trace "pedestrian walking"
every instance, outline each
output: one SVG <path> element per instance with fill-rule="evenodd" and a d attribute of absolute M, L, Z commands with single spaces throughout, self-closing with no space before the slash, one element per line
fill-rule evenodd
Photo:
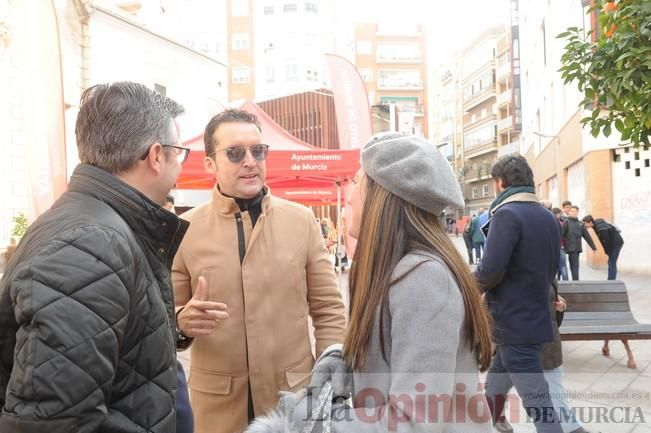
<path fill-rule="evenodd" d="M 564 313 L 567 308 L 567 304 L 564 298 L 558 294 L 558 285 L 555 279 L 550 290 L 549 300 L 550 314 L 553 324 L 553 341 L 544 344 L 541 354 L 541 361 L 543 368 L 544 376 L 549 386 L 550 396 L 554 407 L 559 416 L 562 428 L 564 433 L 589 433 L 585 428 L 580 425 L 576 416 L 576 411 L 573 411 L 568 402 L 566 397 L 567 393 L 563 384 L 563 380 L 564 372 L 562 367 L 563 361 L 562 345 L 559 328 L 562 323 Z M 496 424 L 496 430 L 501 433 L 513 433 L 513 428 L 505 418 Z"/>
<path fill-rule="evenodd" d="M 468 261 L 470 265 L 474 265 L 474 255 L 473 251 L 474 251 L 472 240 L 472 220 L 468 220 L 464 229 L 463 234 L 463 238 L 466 248 L 468 256 Z"/>
<path fill-rule="evenodd" d="M 487 376 L 486 395 L 490 405 L 494 424 L 499 423 L 508 391 L 514 386 L 521 397 L 524 408 L 533 419 L 536 429 L 540 433 L 562 433 L 561 428 L 549 394 L 549 387 L 544 378 L 540 355 L 544 343 L 553 341 L 553 331 L 549 308 L 549 289 L 558 270 L 560 235 L 558 223 L 552 214 L 540 205 L 536 195 L 533 173 L 524 157 L 509 155 L 499 159 L 493 166 L 491 173 L 498 195 L 490 207 L 485 254 L 476 271 L 481 291 L 485 294 L 487 303 L 495 322 L 494 333 L 496 352 Z"/>
<path fill-rule="evenodd" d="M 477 263 L 479 264 L 481 260 L 485 242 L 485 237 L 481 229 L 483 225 L 488 219 L 488 215 L 482 207 L 478 211 L 478 215 L 474 218 L 473 218 L 471 227 L 473 248 L 475 252 L 475 258 Z"/>
<path fill-rule="evenodd" d="M 568 281 L 567 256 L 565 249 L 565 246 L 563 238 L 561 238 L 560 246 L 559 267 L 557 278 L 560 282 L 560 280 Z M 554 215 L 557 219 L 560 229 L 562 229 L 563 221 L 562 210 L 558 208 L 553 208 L 552 211 Z"/>

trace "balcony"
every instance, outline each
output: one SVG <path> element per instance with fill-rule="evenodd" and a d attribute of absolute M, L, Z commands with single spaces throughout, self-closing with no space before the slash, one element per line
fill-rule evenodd
<path fill-rule="evenodd" d="M 518 153 L 520 152 L 520 145 L 519 141 L 515 141 L 517 142 L 512 142 L 501 146 L 498 150 L 498 158 L 506 155 Z"/>
<path fill-rule="evenodd" d="M 421 80 L 408 81 L 398 80 L 379 80 L 378 83 L 378 90 L 398 90 L 396 91 L 405 90 L 423 90 L 423 81 Z"/>
<path fill-rule="evenodd" d="M 386 55 L 378 54 L 376 57 L 376 62 L 379 64 L 397 64 L 395 63 L 404 64 L 419 64 L 423 62 L 423 59 L 421 55 L 414 56 L 406 55 Z"/>
<path fill-rule="evenodd" d="M 480 143 L 471 145 L 464 145 L 464 155 L 465 159 L 468 159 L 480 156 L 488 153 L 497 151 L 497 141 L 496 137 L 490 139 Z"/>
<path fill-rule="evenodd" d="M 510 103 L 511 102 L 512 94 L 511 90 L 507 90 L 497 96 L 497 102 L 498 106 L 502 106 Z"/>
<path fill-rule="evenodd" d="M 477 128 L 481 124 L 493 122 L 494 124 L 496 120 L 496 114 L 490 114 L 482 118 L 481 117 L 476 118 L 474 122 L 470 121 L 472 120 L 471 116 L 467 121 L 464 121 L 463 128 L 464 132 L 468 132 L 470 130 Z"/>
<path fill-rule="evenodd" d="M 464 111 L 468 112 L 473 108 L 485 101 L 496 96 L 496 89 L 495 85 L 491 85 L 493 86 L 488 87 L 479 93 L 472 95 L 468 98 L 464 98 L 463 103 L 463 107 Z"/>
<path fill-rule="evenodd" d="M 507 62 L 503 64 L 498 66 L 496 70 L 496 79 L 499 80 L 503 78 L 505 78 L 509 76 L 511 72 L 511 62 Z"/>
<path fill-rule="evenodd" d="M 510 116 L 499 120 L 497 124 L 498 126 L 498 131 L 503 131 L 511 129 L 513 124 L 513 118 Z"/>

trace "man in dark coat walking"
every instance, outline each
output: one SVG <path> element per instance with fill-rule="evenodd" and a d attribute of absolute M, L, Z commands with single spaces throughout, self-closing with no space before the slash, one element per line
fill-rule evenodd
<path fill-rule="evenodd" d="M 535 192 L 533 173 L 524 157 L 508 155 L 498 160 L 492 168 L 491 175 L 499 194 L 489 209 L 488 233 L 485 252 L 476 272 L 481 291 L 485 293 L 487 302 L 494 321 L 494 336 L 497 348 L 496 353 L 488 373 L 486 395 L 490 405 L 494 423 L 498 421 L 509 389 L 515 386 L 527 412 L 533 419 L 538 432 L 562 433 L 559 421 L 550 398 L 548 385 L 544 378 L 540 355 L 544 343 L 553 341 L 553 330 L 549 307 L 549 289 L 558 270 L 560 237 L 559 227 L 552 213 L 541 206 Z"/>
<path fill-rule="evenodd" d="M 594 252 L 596 247 L 584 224 L 578 219 L 579 207 L 572 205 L 568 216 L 565 220 L 561 228 L 561 236 L 569 262 L 572 280 L 579 280 L 579 257 L 582 252 L 582 243 L 581 239 L 584 238 Z"/>
<path fill-rule="evenodd" d="M 23 433 L 68 433 L 139 432 L 174 433 L 176 429 L 175 399 L 177 380 L 175 316 L 170 271 L 172 259 L 189 225 L 161 206 L 174 184 L 189 150 L 181 145 L 176 118 L 184 109 L 178 104 L 138 83 L 121 82 L 94 86 L 86 90 L 82 96 L 75 132 L 81 162 L 72 175 L 67 192 L 33 223 L 20 243 L 0 284 L 0 432 Z"/>

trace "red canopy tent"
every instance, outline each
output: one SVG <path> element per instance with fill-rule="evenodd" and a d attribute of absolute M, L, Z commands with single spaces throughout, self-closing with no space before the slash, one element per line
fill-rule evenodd
<path fill-rule="evenodd" d="M 252 101 L 248 101 L 240 108 L 256 115 L 261 125 L 262 133 L 262 142 L 270 145 L 266 166 L 266 182 L 276 196 L 306 204 L 315 205 L 340 203 L 341 195 L 340 186 L 351 180 L 360 166 L 359 159 L 359 149 L 322 149 L 301 141 L 287 132 Z M 188 160 L 184 164 L 176 185 L 180 189 L 210 189 L 214 186 L 215 178 L 204 170 L 203 161 L 205 155 L 203 139 L 203 133 L 184 142 L 191 150 Z"/>

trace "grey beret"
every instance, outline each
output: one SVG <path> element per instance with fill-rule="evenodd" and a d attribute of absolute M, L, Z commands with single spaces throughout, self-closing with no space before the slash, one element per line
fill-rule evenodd
<path fill-rule="evenodd" d="M 361 152 L 361 158 L 362 166 L 367 175 L 388 191 L 417 207 L 438 216 L 448 206 L 462 209 L 465 205 L 459 183 L 448 161 L 433 144 L 417 136 L 389 132 L 375 135 L 364 147 Z"/>

